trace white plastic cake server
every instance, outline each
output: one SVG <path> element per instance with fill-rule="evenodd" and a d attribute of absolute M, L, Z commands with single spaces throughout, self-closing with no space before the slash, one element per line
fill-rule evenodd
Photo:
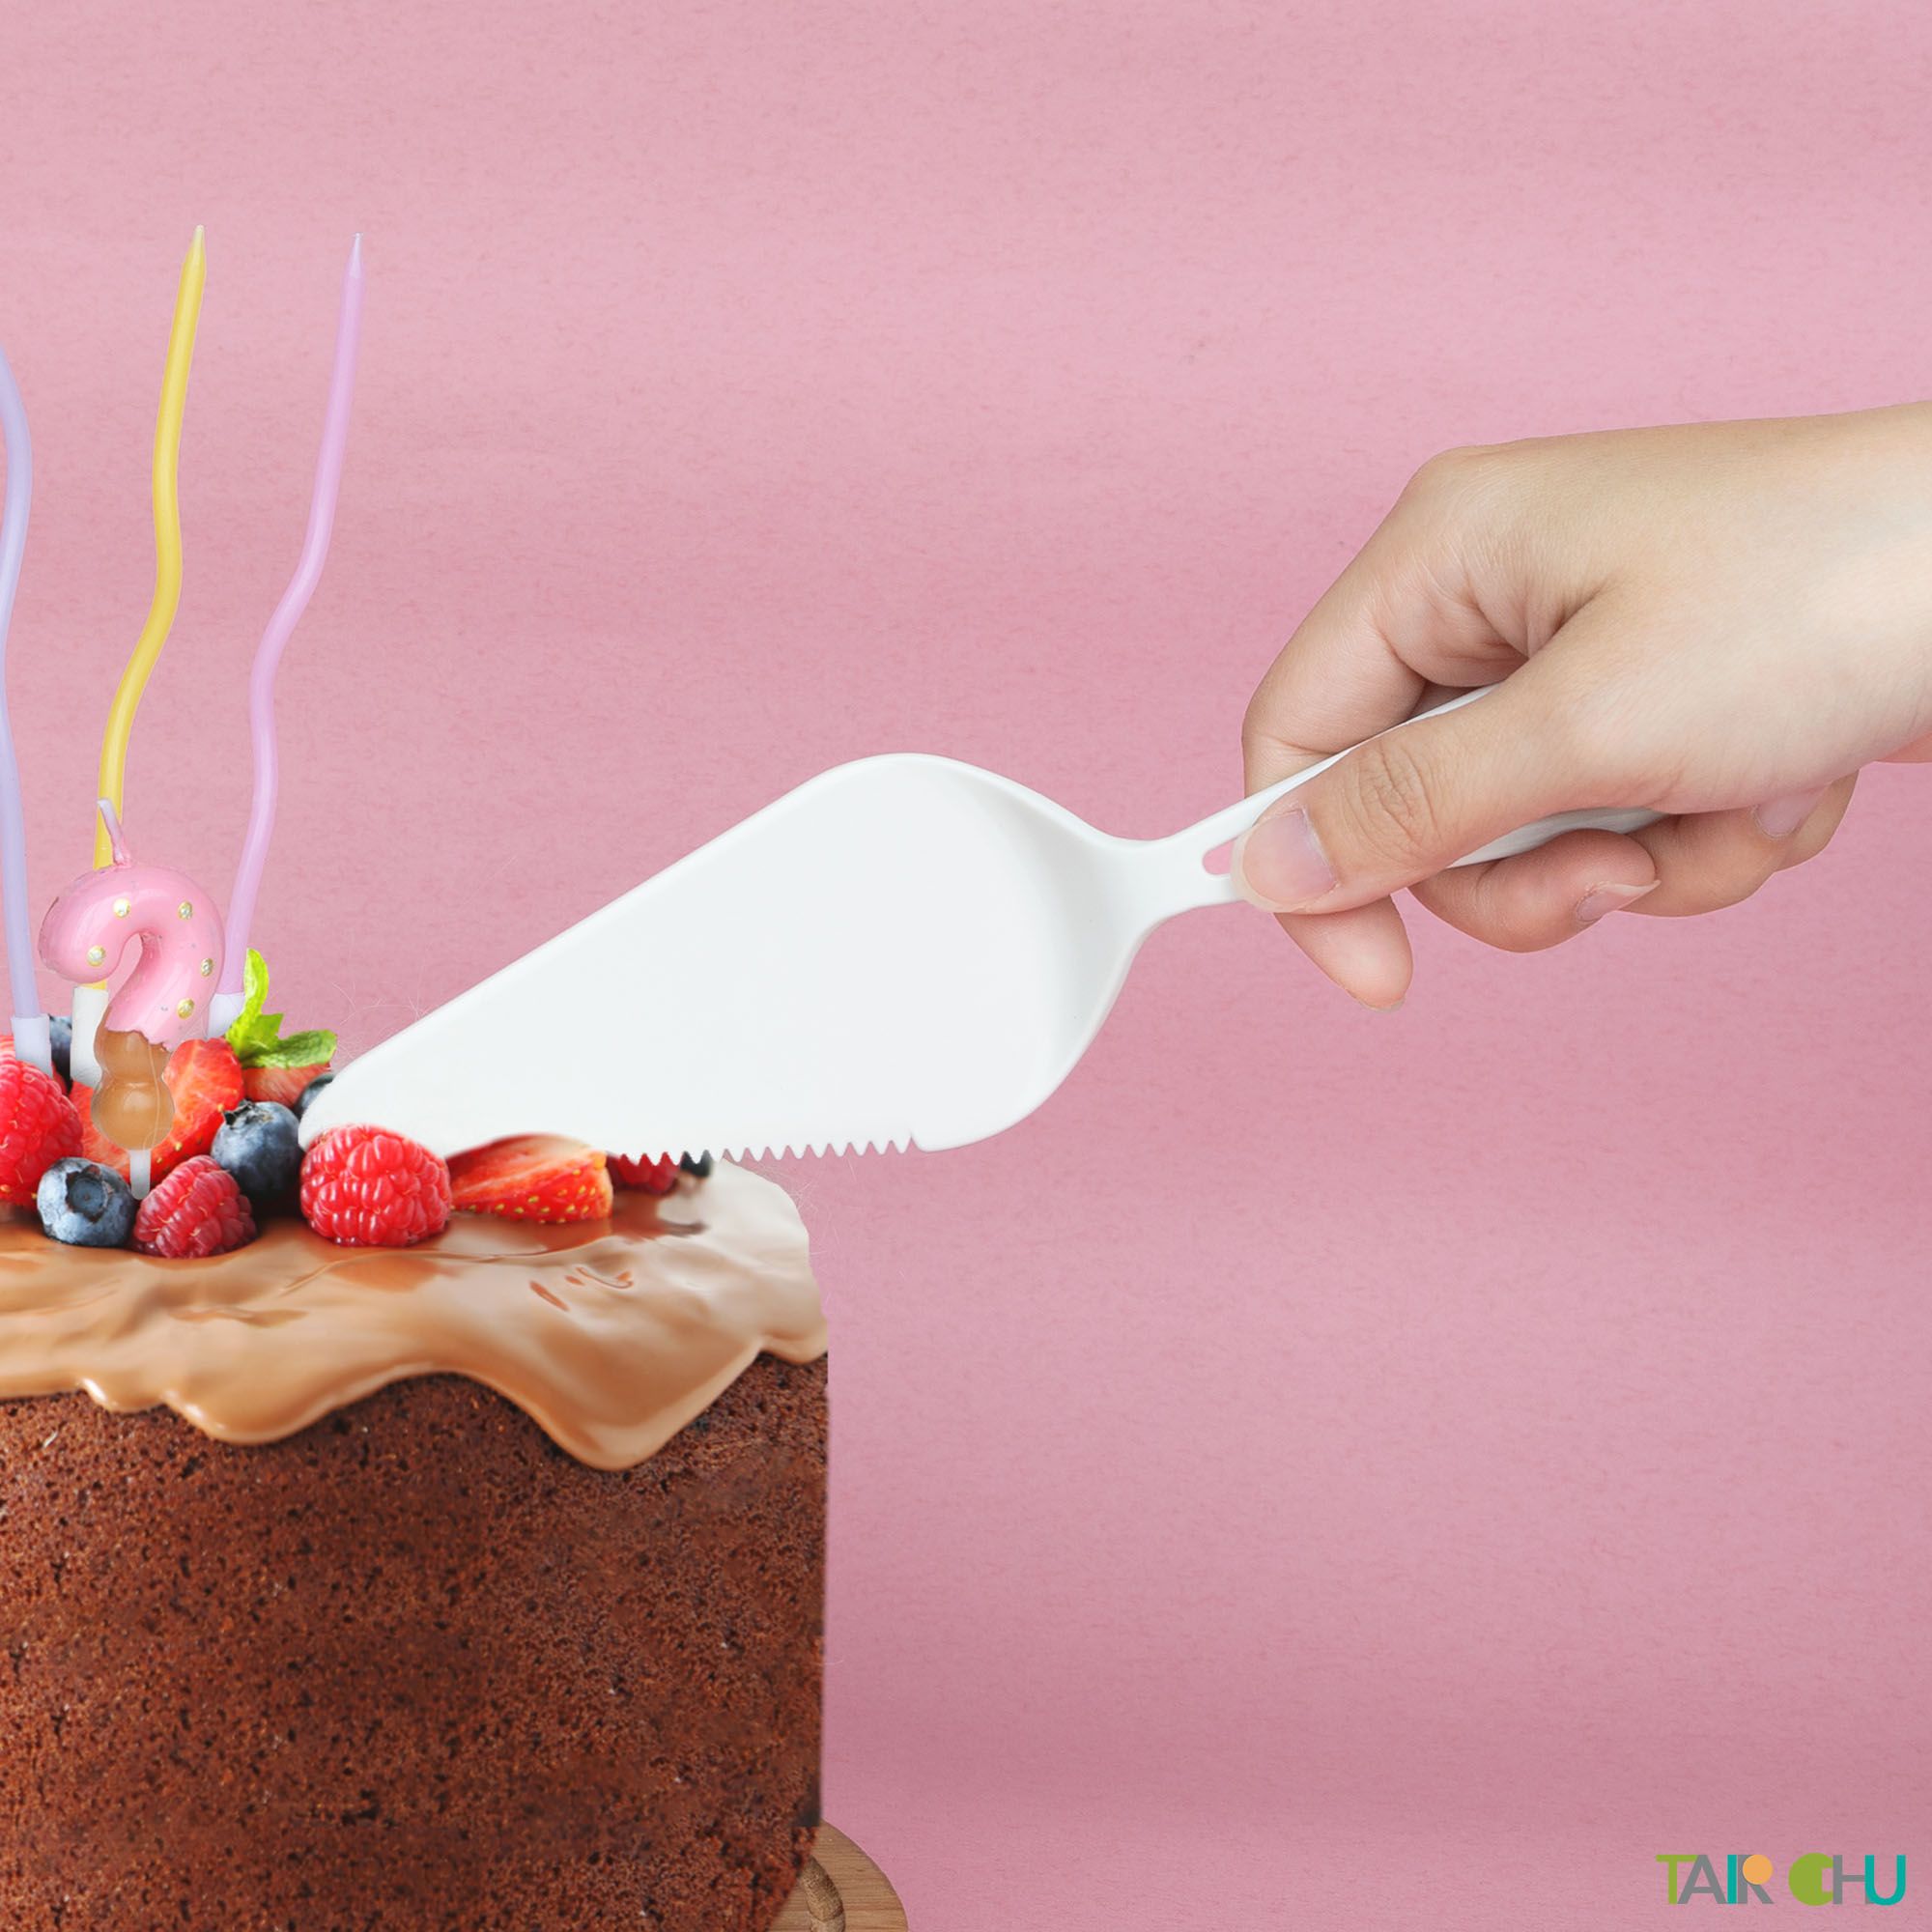
<path fill-rule="evenodd" d="M 447 1154 L 513 1134 L 553 1133 L 623 1154 L 794 1152 L 967 1145 L 1017 1122 L 1052 1094 L 1095 1036 L 1147 935 L 1175 914 L 1236 900 L 1231 880 L 1205 864 L 1274 802 L 1336 761 L 1327 759 L 1170 838 L 1141 842 L 1107 836 L 1015 781 L 940 756 L 895 754 L 857 760 L 820 775 L 347 1065 L 307 1109 L 302 1141 L 351 1122 L 384 1125 Z M 1571 829 L 1635 830 L 1658 815 L 1641 810 L 1604 810 L 1546 817 L 1470 854 L 1463 864 L 1524 852 Z"/>

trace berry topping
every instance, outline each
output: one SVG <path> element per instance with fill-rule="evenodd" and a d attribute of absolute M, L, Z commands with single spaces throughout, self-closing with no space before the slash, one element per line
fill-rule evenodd
<path fill-rule="evenodd" d="M 183 1160 L 141 1203 L 133 1222 L 133 1244 L 144 1253 L 170 1259 L 199 1259 L 225 1253 L 253 1239 L 256 1230 L 249 1205 L 232 1176 L 204 1154 Z"/>
<path fill-rule="evenodd" d="M 275 1103 L 292 1109 L 302 1093 L 319 1078 L 328 1077 L 328 1062 L 298 1066 L 259 1066 L 243 1065 L 244 1094 L 250 1099 Z"/>
<path fill-rule="evenodd" d="M 208 1152 L 227 1112 L 241 1104 L 244 1096 L 242 1070 L 234 1053 L 224 1040 L 189 1040 L 175 1050 L 163 1076 L 174 1102 L 174 1117 L 166 1138 L 152 1151 L 152 1174 L 156 1180 L 186 1160 Z M 75 1087 L 71 1097 L 83 1130 L 81 1152 L 126 1176 L 128 1164 L 127 1152 L 94 1125 L 91 1114 L 93 1095 L 89 1088 Z"/>
<path fill-rule="evenodd" d="M 681 1156 L 678 1164 L 684 1172 L 701 1179 L 708 1178 L 714 1169 L 713 1156 L 708 1151 L 695 1156 L 688 1154 Z"/>
<path fill-rule="evenodd" d="M 23 1206 L 35 1200 L 41 1179 L 55 1161 L 82 1152 L 82 1124 L 60 1081 L 37 1066 L 11 1057 L 0 1059 L 0 1205 Z"/>
<path fill-rule="evenodd" d="M 627 1189 L 662 1196 L 671 1193 L 677 1185 L 679 1163 L 668 1156 L 659 1159 L 632 1158 L 613 1154 L 607 1157 L 609 1169 L 616 1184 Z"/>
<path fill-rule="evenodd" d="M 80 1157 L 65 1157 L 54 1162 L 42 1177 L 35 1201 L 45 1234 L 66 1244 L 120 1248 L 128 1243 L 136 1219 L 136 1204 L 128 1181 L 112 1169 Z"/>
<path fill-rule="evenodd" d="M 281 1036 L 282 1013 L 263 1010 L 270 983 L 265 960 L 259 951 L 249 949 L 244 964 L 244 1007 L 224 1037 L 236 1052 L 243 1071 L 246 1096 L 291 1106 L 305 1087 L 328 1070 L 338 1037 L 325 1028 Z"/>
<path fill-rule="evenodd" d="M 614 1196 L 605 1155 L 581 1143 L 554 1136 L 524 1136 L 499 1141 L 453 1157 L 450 1170 L 455 1205 L 460 1209 L 540 1223 L 562 1223 L 601 1219 L 611 1214 Z"/>
<path fill-rule="evenodd" d="M 447 1224 L 452 1206 L 450 1171 L 439 1157 L 418 1144 L 395 1134 L 367 1126 L 349 1126 L 327 1133 L 307 1153 L 300 1172 L 300 1205 L 303 1215 L 316 1233 L 344 1245 L 404 1247 L 440 1233 Z"/>
<path fill-rule="evenodd" d="M 65 1014 L 49 1015 L 50 1051 L 53 1069 L 65 1083 L 71 1083 L 71 1060 L 72 1032 L 71 1018 Z"/>
<path fill-rule="evenodd" d="M 285 1202 L 295 1195 L 302 1165 L 297 1117 L 288 1106 L 251 1099 L 229 1111 L 213 1139 L 210 1152 L 216 1163 L 232 1175 L 252 1205 L 260 1208 Z"/>
<path fill-rule="evenodd" d="M 324 1072 L 305 1086 L 295 1100 L 291 1103 L 298 1121 L 303 1117 L 312 1101 L 329 1086 L 334 1077 L 333 1072 Z"/>
<path fill-rule="evenodd" d="M 91 1115 L 92 1090 L 85 1086 L 77 1086 L 71 1089 L 71 1103 L 75 1110 L 82 1136 L 82 1152 L 90 1160 L 116 1170 L 126 1179 L 128 1174 L 128 1154 L 94 1126 Z"/>

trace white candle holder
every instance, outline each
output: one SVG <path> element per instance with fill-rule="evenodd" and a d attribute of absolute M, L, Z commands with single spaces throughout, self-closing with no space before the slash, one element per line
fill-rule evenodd
<path fill-rule="evenodd" d="M 50 1023 L 44 1012 L 25 1015 L 14 1014 L 12 1021 L 14 1055 L 23 1063 L 32 1064 L 44 1072 L 52 1073 Z"/>
<path fill-rule="evenodd" d="M 97 1037 L 110 999 L 110 991 L 106 986 L 79 985 L 74 988 L 71 1005 L 72 1038 L 71 1052 L 71 1070 L 73 1083 L 93 1088 L 99 1084 L 100 1069 L 97 1054 Z"/>

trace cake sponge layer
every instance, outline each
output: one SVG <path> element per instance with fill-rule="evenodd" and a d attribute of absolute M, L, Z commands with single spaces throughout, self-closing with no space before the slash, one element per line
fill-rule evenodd
<path fill-rule="evenodd" d="M 791 1891 L 817 1825 L 826 1456 L 826 1365 L 760 1358 L 654 1457 L 628 1470 L 598 1470 L 572 1459 L 519 1408 L 481 1385 L 447 1375 L 400 1381 L 278 1443 L 242 1447 L 212 1440 L 165 1409 L 115 1415 L 80 1393 L 0 1402 L 0 1922 L 14 1932 L 578 1932 L 619 1925 L 680 1932 L 763 1932 Z"/>

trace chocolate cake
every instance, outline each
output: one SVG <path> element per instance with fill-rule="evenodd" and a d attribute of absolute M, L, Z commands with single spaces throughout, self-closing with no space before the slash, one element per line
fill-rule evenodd
<path fill-rule="evenodd" d="M 793 1888 L 816 1827 L 826 1433 L 824 1332 L 796 1213 L 772 1183 L 724 1166 L 668 1200 L 622 1196 L 611 1221 L 555 1229 L 458 1218 L 447 1235 L 409 1251 L 344 1250 L 290 1221 L 212 1262 L 55 1246 L 23 1222 L 0 1231 L 0 1926 L 64 1932 L 558 1932 L 639 1925 L 686 1932 L 764 1932 Z"/>

